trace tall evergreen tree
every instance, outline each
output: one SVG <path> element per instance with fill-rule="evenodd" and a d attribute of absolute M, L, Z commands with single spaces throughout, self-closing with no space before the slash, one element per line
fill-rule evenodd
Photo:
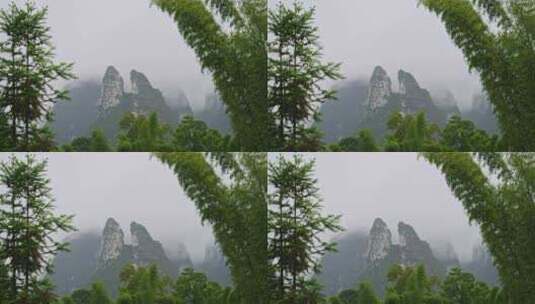
<path fill-rule="evenodd" d="M 42 123 L 51 119 L 51 104 L 58 100 L 64 100 L 68 99 L 67 91 L 54 88 L 52 82 L 62 79 L 66 80 L 74 78 L 72 72 L 72 63 L 54 63 L 54 48 L 51 41 L 50 30 L 46 24 L 47 8 L 38 9 L 31 1 L 19 8 L 13 1 L 6 10 L 0 10 L 0 32 L 5 38 L 0 43 L 0 92 L 2 96 L 0 100 L 0 110 L 10 121 L 10 143 L 12 150 L 16 149 L 24 151 L 37 150 L 43 150 L 36 143 L 41 141 L 40 137 L 49 135 L 42 132 Z"/>
<path fill-rule="evenodd" d="M 268 97 L 270 112 L 275 122 L 274 131 L 278 149 L 294 151 L 301 150 L 303 143 L 310 142 L 309 136 L 317 136 L 318 132 L 309 132 L 308 125 L 315 121 L 319 120 L 319 105 L 325 102 L 336 98 L 336 91 L 322 88 L 320 83 L 327 79 L 335 80 L 343 77 L 339 72 L 340 64 L 321 62 L 321 47 L 319 43 L 318 28 L 314 26 L 313 22 L 315 8 L 305 9 L 301 3 L 295 1 L 291 9 L 281 3 L 269 13 L 269 33 L 274 37 L 269 43 L 268 86 Z"/>
<path fill-rule="evenodd" d="M 535 147 L 535 72 L 535 3 L 530 0 L 447 0 L 420 0 L 421 4 L 441 18 L 449 34 L 455 43 L 463 52 L 470 68 L 477 71 L 493 106 L 501 127 L 504 142 L 508 151 L 532 151 Z"/>
<path fill-rule="evenodd" d="M 234 133 L 234 140 L 241 151 L 268 151 L 271 139 L 269 135 L 269 117 L 267 105 L 267 80 L 266 76 L 267 60 L 266 42 L 267 38 L 267 0 L 152 0 L 158 7 L 173 17 L 185 41 L 192 47 L 200 61 L 202 68 L 210 71 L 216 87 L 226 105 L 231 121 Z"/>
<path fill-rule="evenodd" d="M 48 282 L 42 280 L 42 275 L 52 271 L 49 256 L 67 250 L 67 244 L 54 240 L 53 234 L 60 232 L 68 232 L 74 230 L 71 223 L 72 216 L 54 214 L 54 201 L 51 195 L 50 182 L 46 175 L 46 161 L 37 161 L 32 155 L 28 155 L 22 160 L 12 156 L 9 161 L 0 164 L 0 187 L 3 191 L 0 196 L 0 263 L 6 265 L 9 284 L 7 292 L 12 303 L 22 304 L 29 303 L 48 303 L 53 298 L 50 294 L 52 288 Z"/>
<path fill-rule="evenodd" d="M 240 299 L 235 303 L 267 303 L 267 275 L 268 269 L 266 232 L 267 210 L 267 153 L 202 153 L 184 152 L 182 153 L 157 153 L 157 157 L 174 171 L 180 184 L 188 196 L 195 204 L 201 215 L 202 220 L 211 224 L 216 238 L 228 263 L 235 288 L 235 296 Z"/>
<path fill-rule="evenodd" d="M 529 303 L 535 301 L 535 237 L 535 220 L 535 153 L 479 153 L 475 154 L 465 153 L 424 153 L 425 158 L 442 171 L 450 188 L 455 196 L 461 201 L 471 221 L 477 223 L 480 228 L 482 236 L 489 249 L 499 273 L 500 277 L 508 303 Z"/>
<path fill-rule="evenodd" d="M 314 303 L 313 299 L 308 298 L 316 288 L 314 281 L 310 281 L 310 275 L 318 273 L 320 269 L 320 259 L 325 253 L 335 250 L 335 244 L 321 240 L 320 234 L 327 231 L 332 232 L 343 230 L 339 224 L 339 216 L 321 214 L 322 204 L 317 185 L 317 180 L 313 177 L 314 161 L 306 161 L 299 154 L 290 159 L 281 156 L 269 166 L 269 184 L 271 188 L 268 221 L 268 250 L 270 262 L 273 270 L 273 277 L 271 283 L 274 287 L 273 295 L 278 303 L 301 303 L 304 297 L 308 299 L 304 303 Z"/>

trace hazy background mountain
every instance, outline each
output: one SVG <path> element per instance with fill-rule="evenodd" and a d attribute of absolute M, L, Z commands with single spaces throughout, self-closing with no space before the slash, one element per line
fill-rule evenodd
<path fill-rule="evenodd" d="M 349 81 L 362 79 L 367 82 L 375 66 L 380 65 L 392 74 L 401 69 L 407 71 L 416 76 L 422 88 L 429 88 L 432 92 L 437 88 L 450 90 L 459 101 L 461 110 L 471 107 L 472 96 L 481 92 L 481 86 L 477 74 L 470 73 L 462 53 L 450 39 L 440 19 L 418 4 L 418 0 L 358 0 L 317 1 L 313 0 L 302 0 L 305 6 L 315 6 L 315 25 L 319 27 L 320 43 L 323 47 L 324 61 L 342 62 L 342 73 Z M 293 0 L 268 0 L 269 6 L 273 7 L 278 3 L 292 4 Z M 329 81 L 324 84 L 329 87 L 340 85 L 338 81 Z"/>
<path fill-rule="evenodd" d="M 476 126 L 491 133 L 498 133 L 497 122 L 492 110 L 490 102 L 480 93 L 470 99 L 471 107 L 461 107 L 467 101 L 459 101 L 450 90 L 435 88 L 433 92 L 421 87 L 418 79 L 409 72 L 400 69 L 394 79 L 380 66 L 376 66 L 368 80 L 347 80 L 335 85 L 338 91 L 337 100 L 329 101 L 323 104 L 320 109 L 322 117 L 318 127 L 325 133 L 324 141 L 331 142 L 356 134 L 359 129 L 369 128 L 379 140 L 383 139 L 387 132 L 387 122 L 393 112 L 401 112 L 409 114 L 414 114 L 421 111 L 425 113 L 428 120 L 444 128 L 450 116 L 459 115 L 465 119 L 472 120 Z"/>
<path fill-rule="evenodd" d="M 142 223 L 154 238 L 161 242 L 166 253 L 177 252 L 178 240 L 185 245 L 193 262 L 197 263 L 204 259 L 206 247 L 215 244 L 211 226 L 203 222 L 194 204 L 184 193 L 172 171 L 149 153 L 37 153 L 35 158 L 48 160 L 47 174 L 50 179 L 57 213 L 74 215 L 74 224 L 80 233 L 93 232 L 100 235 L 108 218 L 112 217 L 127 232 L 132 222 Z M 8 160 L 10 153 L 0 154 L 0 161 Z M 129 233 L 125 233 L 125 242 L 131 243 Z M 59 234 L 57 239 L 65 239 L 69 235 Z"/>
<path fill-rule="evenodd" d="M 194 110 L 203 108 L 206 95 L 215 91 L 209 73 L 203 73 L 194 52 L 184 41 L 178 31 L 176 25 L 170 16 L 151 5 L 151 1 L 143 0 L 95 0 L 91 1 L 79 0 L 64 1 L 36 0 L 38 6 L 49 6 L 47 23 L 50 27 L 56 49 L 57 60 L 75 62 L 74 71 L 80 80 L 95 79 L 101 80 L 107 66 L 111 64 L 124 73 L 133 69 L 144 72 L 164 93 L 169 101 L 173 100 L 183 92 L 187 96 Z M 0 8 L 6 8 L 10 1 L 0 1 Z M 18 4 L 23 4 L 26 0 L 14 0 Z M 125 83 L 126 89 L 129 90 L 129 83 Z"/>
<path fill-rule="evenodd" d="M 376 218 L 368 232 L 364 231 L 351 231 L 336 236 L 333 240 L 337 242 L 337 252 L 326 254 L 322 260 L 322 272 L 317 277 L 323 287 L 323 292 L 328 295 L 334 295 L 345 289 L 353 288 L 362 282 L 369 282 L 378 294 L 383 295 L 387 284 L 387 273 L 394 264 L 409 266 L 424 265 L 428 274 L 439 277 L 443 279 L 451 267 L 460 267 L 466 271 L 472 272 L 478 279 L 493 285 L 499 284 L 497 271 L 493 265 L 488 252 L 483 245 L 478 245 L 473 248 L 474 254 L 470 261 L 460 262 L 453 246 L 448 242 L 443 243 L 443 246 L 420 239 L 419 235 L 410 224 L 399 222 L 397 229 L 398 243 L 393 242 L 393 235 L 390 229 L 381 218 Z"/>
<path fill-rule="evenodd" d="M 115 140 L 119 131 L 119 123 L 126 113 L 133 113 L 147 116 L 155 112 L 161 121 L 173 127 L 177 125 L 185 115 L 191 115 L 207 123 L 209 127 L 216 129 L 223 133 L 230 133 L 230 122 L 223 103 L 215 93 L 206 94 L 204 105 L 194 109 L 185 93 L 177 86 L 180 93 L 173 98 L 166 98 L 163 92 L 156 88 L 145 74 L 135 70 L 131 70 L 127 79 L 113 66 L 109 66 L 104 73 L 101 81 L 78 81 L 69 85 L 71 100 L 57 102 L 53 107 L 54 119 L 51 125 L 57 143 L 61 144 L 72 141 L 75 137 L 89 136 L 94 129 L 101 129 L 110 140 Z"/>
<path fill-rule="evenodd" d="M 385 283 L 384 275 L 393 263 L 413 264 L 423 262 L 433 274 L 444 275 L 447 269 L 455 265 L 460 265 L 483 280 L 495 283 L 497 277 L 490 258 L 481 248 L 482 240 L 478 225 L 471 224 L 461 203 L 451 192 L 441 172 L 416 153 L 301 153 L 304 157 L 315 161 L 314 177 L 318 179 L 318 185 L 322 199 L 322 214 L 341 215 L 341 224 L 347 231 L 342 234 L 325 233 L 320 236 L 323 241 L 334 240 L 338 243 L 338 253 L 331 253 L 323 259 L 323 271 L 319 278 L 326 286 L 325 292 L 334 293 L 340 289 L 353 287 L 361 279 L 371 280 L 380 292 Z M 375 250 L 369 250 L 368 243 L 371 234 L 382 237 L 372 238 L 377 246 L 372 246 Z M 279 153 L 269 153 L 269 160 L 273 161 L 278 157 Z M 383 254 L 369 254 L 376 251 Z"/>
<path fill-rule="evenodd" d="M 70 243 L 70 252 L 62 252 L 54 258 L 53 263 L 55 272 L 51 275 L 51 279 L 55 286 L 55 291 L 60 295 L 72 293 L 74 290 L 88 287 L 95 281 L 100 281 L 104 283 L 107 289 L 113 296 L 117 295 L 120 284 L 119 275 L 126 265 L 145 266 L 156 265 L 162 274 L 175 278 L 179 275 L 182 270 L 189 267 L 207 274 L 210 280 L 215 281 L 227 287 L 230 283 L 230 275 L 223 256 L 215 243 L 207 246 L 204 258 L 194 263 L 191 258 L 187 247 L 177 239 L 175 242 L 177 246 L 174 250 L 169 249 L 165 250 L 160 242 L 152 236 L 148 230 L 141 224 L 135 222 L 131 222 L 128 236 L 113 218 L 109 218 L 100 234 L 96 232 L 87 232 L 71 235 L 67 239 Z M 129 235 L 130 242 L 126 242 Z"/>

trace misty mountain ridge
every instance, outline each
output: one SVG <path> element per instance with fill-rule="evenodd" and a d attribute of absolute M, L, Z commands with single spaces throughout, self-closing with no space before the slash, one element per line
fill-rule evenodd
<path fill-rule="evenodd" d="M 376 66 L 368 82 L 364 80 L 351 80 L 340 83 L 337 88 L 337 100 L 327 102 L 321 105 L 321 121 L 318 126 L 325 134 L 325 142 L 333 142 L 345 137 L 352 136 L 360 129 L 370 129 L 377 139 L 382 140 L 387 132 L 387 122 L 393 112 L 401 112 L 407 114 L 415 114 L 421 111 L 425 113 L 428 120 L 442 127 L 446 125 L 449 118 L 454 115 L 459 115 L 465 119 L 472 120 L 476 126 L 494 134 L 499 130 L 489 100 L 481 96 L 475 96 L 470 108 L 461 110 L 459 103 L 452 92 L 446 89 L 434 90 L 433 92 L 421 87 L 415 77 L 407 71 L 399 70 L 397 80 L 397 91 L 395 90 L 393 81 L 388 74 L 381 66 Z"/>
<path fill-rule="evenodd" d="M 203 261 L 194 264 L 184 243 L 178 242 L 177 251 L 172 254 L 166 253 L 161 243 L 153 238 L 144 226 L 133 221 L 130 226 L 131 243 L 125 242 L 125 234 L 120 226 L 114 219 L 108 219 L 101 235 L 94 233 L 83 233 L 68 237 L 70 245 L 70 252 L 59 253 L 53 260 L 54 270 L 51 279 L 55 286 L 57 293 L 61 295 L 71 293 L 76 289 L 85 288 L 95 281 L 100 281 L 104 283 L 110 293 L 115 296 L 120 285 L 119 274 L 126 265 L 131 264 L 138 266 L 156 265 L 160 272 L 173 278 L 177 277 L 183 269 L 190 267 L 203 272 L 212 280 L 226 286 L 230 285 L 230 275 L 223 255 L 216 245 L 207 247 Z"/>
<path fill-rule="evenodd" d="M 126 83 L 117 69 L 110 65 L 106 70 L 101 82 L 84 80 L 75 82 L 68 86 L 71 100 L 56 103 L 53 108 L 54 119 L 51 125 L 56 141 L 61 144 L 72 141 L 75 137 L 89 136 L 93 129 L 101 129 L 110 140 L 114 140 L 119 132 L 119 123 L 124 114 L 131 113 L 148 116 L 152 112 L 157 113 L 160 120 L 172 126 L 176 126 L 184 116 L 191 115 L 203 121 L 210 127 L 218 130 L 223 133 L 230 133 L 230 122 L 223 103 L 217 94 L 210 94 L 206 96 L 204 108 L 194 111 L 191 106 L 189 99 L 182 90 L 178 89 L 175 97 L 166 99 L 161 91 L 154 87 L 148 78 L 141 72 L 134 70 L 130 71 L 130 90 L 126 89 Z"/>
<path fill-rule="evenodd" d="M 369 282 L 378 294 L 383 295 L 387 284 L 387 274 L 391 267 L 396 264 L 406 266 L 424 265 L 428 274 L 441 278 L 445 277 L 449 269 L 460 266 L 463 270 L 473 273 L 476 278 L 493 285 L 498 285 L 498 275 L 488 251 L 483 245 L 475 247 L 473 256 L 471 261 L 461 262 L 453 246 L 447 242 L 443 242 L 442 246 L 433 247 L 426 241 L 421 239 L 412 226 L 402 222 L 398 223 L 398 243 L 394 243 L 392 233 L 387 225 L 381 218 L 376 218 L 369 232 L 353 231 L 338 235 L 333 239 L 337 244 L 337 252 L 326 254 L 322 260 L 322 271 L 317 277 L 319 281 L 324 287 L 323 292 L 328 295 L 333 295 L 343 290 L 353 288 L 363 281 Z"/>

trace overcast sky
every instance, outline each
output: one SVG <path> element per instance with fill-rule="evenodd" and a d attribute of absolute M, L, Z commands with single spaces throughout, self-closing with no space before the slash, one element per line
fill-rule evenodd
<path fill-rule="evenodd" d="M 315 173 L 319 181 L 320 193 L 324 200 L 324 213 L 342 215 L 342 224 L 348 231 L 357 230 L 369 232 L 375 218 L 380 217 L 387 223 L 397 242 L 397 227 L 399 220 L 412 225 L 421 238 L 431 243 L 450 242 L 462 260 L 471 259 L 473 247 L 482 243 L 477 225 L 469 226 L 468 218 L 461 204 L 451 193 L 441 173 L 422 158 L 418 159 L 416 153 L 307 153 L 305 157 L 317 159 Z M 276 154 L 270 154 L 270 161 L 274 159 Z M 325 238 L 332 238 L 331 234 Z"/>
<path fill-rule="evenodd" d="M 170 100 L 176 98 L 177 88 L 181 88 L 190 99 L 194 106 L 203 105 L 205 95 L 213 91 L 209 75 L 201 73 L 200 66 L 193 52 L 185 43 L 179 34 L 176 26 L 170 16 L 162 12 L 155 6 L 150 7 L 150 0 L 70 0 L 66 1 L 36 0 L 38 7 L 49 6 L 48 23 L 51 28 L 58 60 L 75 62 L 75 71 L 79 78 L 94 78 L 100 81 L 108 65 L 114 65 L 120 72 L 129 86 L 129 71 L 134 69 L 145 73 L 154 86 L 162 90 Z M 0 8 L 6 8 L 10 2 L 2 0 L 0 4 Z M 25 0 L 14 0 L 20 5 Z"/>
<path fill-rule="evenodd" d="M 178 240 L 185 244 L 193 258 L 197 261 L 203 258 L 206 246 L 214 243 L 211 229 L 208 225 L 202 226 L 197 210 L 181 189 L 172 171 L 148 154 L 142 153 L 52 153 L 38 155 L 39 158 L 48 158 L 48 174 L 50 178 L 58 213 L 75 215 L 74 223 L 80 231 L 96 231 L 100 234 L 108 217 L 113 217 L 118 221 L 127 237 L 129 237 L 130 222 L 135 221 L 144 225 L 155 240 L 161 241 L 170 253 L 177 252 Z M 9 153 L 0 153 L 0 162 L 8 159 Z"/>
<path fill-rule="evenodd" d="M 386 69 L 394 84 L 394 88 L 398 88 L 397 73 L 400 68 L 413 74 L 422 87 L 429 89 L 433 92 L 433 88 L 450 89 L 463 107 L 471 104 L 471 99 L 474 94 L 480 92 L 480 86 L 477 74 L 470 75 L 462 53 L 451 41 L 439 19 L 422 6 L 418 7 L 418 0 L 301 0 L 306 6 L 316 6 L 316 24 L 319 28 L 320 40 L 323 47 L 324 58 L 329 61 L 342 62 L 342 73 L 349 79 L 361 78 L 369 80 L 375 66 L 380 65 Z M 279 0 L 269 0 L 270 6 L 277 4 Z M 281 0 L 285 3 L 293 3 L 293 0 Z"/>

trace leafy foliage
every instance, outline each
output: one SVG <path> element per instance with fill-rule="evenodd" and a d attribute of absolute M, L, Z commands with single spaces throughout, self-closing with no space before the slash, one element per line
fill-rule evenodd
<path fill-rule="evenodd" d="M 214 152 L 219 151 L 230 151 L 230 140 L 228 137 L 224 137 L 216 130 L 208 128 L 208 126 L 203 121 L 197 120 L 190 116 L 185 116 L 173 134 L 173 143 L 174 151 L 182 151 L 197 152 L 210 151 Z"/>
<path fill-rule="evenodd" d="M 393 113 L 388 122 L 388 128 L 390 132 L 386 139 L 385 148 L 386 151 L 433 151 L 438 149 L 435 142 L 440 128 L 434 124 L 427 124 L 424 112 L 419 113 L 415 116 L 399 113 Z"/>
<path fill-rule="evenodd" d="M 34 144 L 42 141 L 41 136 L 48 134 L 41 132 L 41 121 L 51 119 L 50 105 L 56 101 L 68 99 L 67 91 L 56 89 L 52 86 L 52 82 L 63 79 L 68 80 L 74 78 L 72 72 L 72 63 L 54 63 L 54 49 L 51 41 L 50 30 L 46 24 L 47 8 L 38 9 L 32 2 L 28 1 L 21 8 L 12 2 L 7 9 L 0 11 L 0 32 L 4 38 L 0 42 L 0 114 L 9 120 L 9 146 L 14 150 L 30 151 L 44 149 L 40 146 Z"/>
<path fill-rule="evenodd" d="M 271 282 L 274 287 L 273 297 L 276 303 L 316 303 L 320 297 L 321 286 L 309 278 L 311 274 L 317 274 L 320 270 L 320 259 L 324 254 L 335 250 L 335 243 L 322 241 L 319 235 L 327 231 L 334 232 L 341 231 L 342 227 L 338 224 L 340 216 L 328 215 L 321 215 L 321 202 L 317 180 L 313 177 L 314 161 L 305 161 L 300 155 L 296 155 L 291 159 L 286 159 L 281 155 L 275 163 L 269 165 L 269 185 L 273 190 L 270 194 L 270 200 L 268 212 L 268 252 L 273 274 Z"/>
<path fill-rule="evenodd" d="M 329 100 L 335 99 L 336 91 L 322 88 L 319 84 L 322 80 L 331 79 L 335 80 L 343 77 L 339 74 L 340 64 L 320 62 L 321 54 L 321 48 L 319 44 L 318 28 L 313 25 L 315 9 L 305 9 L 301 3 L 295 1 L 291 9 L 281 3 L 269 13 L 269 32 L 274 38 L 269 42 L 268 87 L 268 94 L 269 110 L 274 122 L 273 131 L 277 149 L 296 151 L 314 149 L 308 145 L 303 148 L 303 143 L 310 141 L 309 136 L 313 138 L 317 134 L 309 132 L 307 125 L 311 122 L 319 120 L 319 105 Z"/>
<path fill-rule="evenodd" d="M 482 152 L 474 155 L 467 153 L 423 153 L 424 157 L 442 171 L 450 188 L 454 194 L 462 203 L 471 221 L 476 222 L 480 228 L 483 237 L 493 257 L 504 288 L 505 297 L 512 303 L 529 303 L 535 299 L 534 275 L 535 271 L 535 248 L 531 245 L 535 241 L 533 233 L 535 228 L 533 220 L 535 216 L 534 192 L 535 180 L 535 153 L 486 153 Z"/>
<path fill-rule="evenodd" d="M 421 4 L 434 13 L 443 21 L 449 34 L 454 42 L 463 52 L 470 68 L 477 71 L 494 108 L 502 130 L 504 143 L 507 150 L 522 151 L 531 151 L 535 146 L 535 113 L 533 105 L 535 98 L 535 42 L 535 11 L 533 1 L 498 0 L 420 0 Z"/>
<path fill-rule="evenodd" d="M 388 124 L 389 133 L 387 135 L 384 144 L 382 148 L 377 145 L 371 131 L 364 129 L 359 132 L 358 135 L 341 139 L 338 143 L 328 145 L 327 150 L 332 151 L 375 152 L 381 150 L 393 152 L 402 151 L 492 151 L 498 151 L 502 146 L 501 140 L 495 135 L 491 136 L 483 130 L 477 129 L 471 121 L 461 119 L 459 116 L 452 116 L 442 131 L 436 124 L 431 124 L 427 121 L 423 112 L 418 113 L 416 116 L 408 114 L 403 114 L 399 112 L 394 112 L 390 117 Z"/>
<path fill-rule="evenodd" d="M 266 303 L 267 295 L 266 285 L 267 261 L 266 220 L 267 210 L 267 158 L 265 153 L 211 153 L 207 154 L 187 152 L 181 153 L 156 153 L 157 157 L 174 171 L 180 184 L 188 196 L 195 204 L 201 215 L 202 220 L 211 224 L 216 238 L 227 260 L 230 270 L 238 303 Z"/>
<path fill-rule="evenodd" d="M 54 204 L 49 185 L 50 181 L 46 176 L 46 161 L 37 161 L 32 155 L 28 155 L 22 160 L 12 156 L 9 161 L 0 164 L 0 184 L 3 191 L 0 195 L 0 276 L 0 282 L 6 287 L 5 292 L 8 297 L 8 303 L 50 303 L 55 297 L 52 292 L 52 287 L 46 279 L 43 280 L 42 275 L 52 271 L 48 257 L 62 251 L 66 251 L 68 244 L 54 240 L 53 234 L 60 232 L 68 232 L 74 230 L 72 223 L 72 216 L 53 214 Z"/>
<path fill-rule="evenodd" d="M 153 112 L 148 118 L 142 115 L 136 115 L 133 113 L 128 113 L 120 120 L 120 133 L 118 136 L 118 151 L 168 151 L 169 149 L 168 145 L 169 127 L 165 124 L 160 124 L 157 114 Z"/>
<path fill-rule="evenodd" d="M 237 146 L 246 151 L 267 151 L 270 144 L 269 129 L 269 118 L 267 106 L 267 80 L 266 76 L 267 60 L 266 42 L 267 38 L 267 0 L 152 0 L 160 9 L 167 13 L 174 19 L 183 38 L 194 50 L 203 68 L 210 71 L 215 84 L 227 108 L 231 121 Z"/>

